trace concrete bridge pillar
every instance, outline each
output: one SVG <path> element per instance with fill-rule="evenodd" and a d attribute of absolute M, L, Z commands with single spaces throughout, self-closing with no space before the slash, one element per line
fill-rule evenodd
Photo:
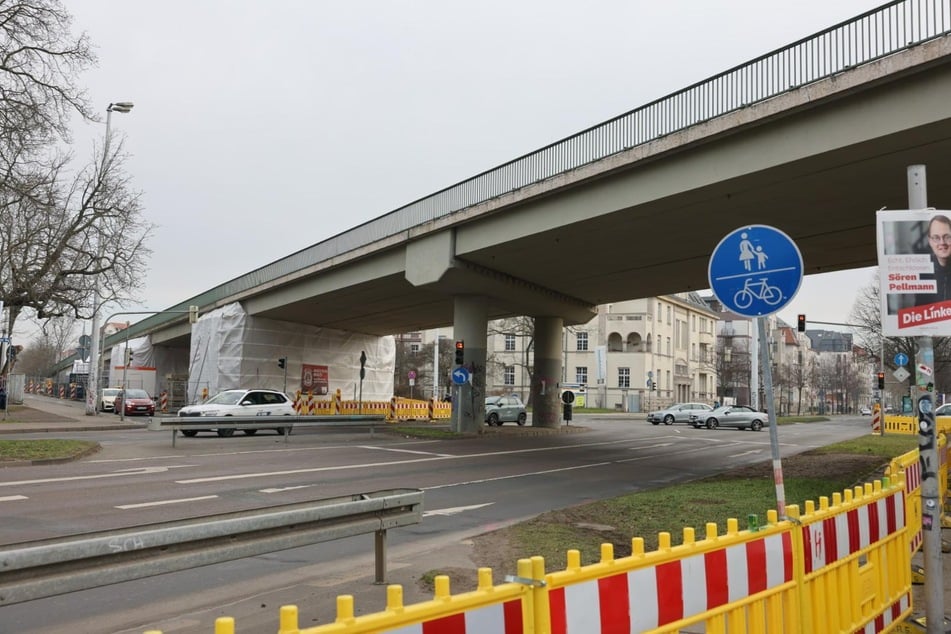
<path fill-rule="evenodd" d="M 531 388 L 532 427 L 557 427 L 561 424 L 560 385 L 562 374 L 562 351 L 563 319 L 558 317 L 535 317 L 534 342 L 534 369 Z"/>
<path fill-rule="evenodd" d="M 478 432 L 484 425 L 487 345 L 487 302 L 483 296 L 455 296 L 454 301 L 454 320 L 453 329 L 455 340 L 463 340 L 465 345 L 464 357 L 464 366 L 470 371 L 471 383 L 459 386 L 453 385 L 453 409 L 451 421 L 451 430 L 458 432 Z"/>

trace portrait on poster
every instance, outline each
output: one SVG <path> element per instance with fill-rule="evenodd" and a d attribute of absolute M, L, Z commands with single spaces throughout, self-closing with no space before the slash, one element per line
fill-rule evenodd
<path fill-rule="evenodd" d="M 882 210 L 877 213 L 877 234 L 882 326 L 884 336 L 951 336 L 951 212 L 939 210 Z"/>

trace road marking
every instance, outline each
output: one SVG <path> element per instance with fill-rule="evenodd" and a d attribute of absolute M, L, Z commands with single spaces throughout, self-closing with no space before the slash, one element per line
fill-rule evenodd
<path fill-rule="evenodd" d="M 177 484 L 191 484 L 265 477 L 283 476 L 290 475 L 382 467 L 448 460 L 474 459 L 504 455 L 531 453 L 593 447 L 599 446 L 625 444 L 638 441 L 628 439 L 589 443 L 579 443 L 571 445 L 502 451 L 496 451 L 462 455 L 439 455 L 430 457 L 407 460 L 399 460 L 369 463 L 363 463 L 267 472 L 253 472 L 223 476 L 213 476 L 174 481 Z M 651 446 L 643 446 L 640 448 L 651 448 Z"/>
<path fill-rule="evenodd" d="M 142 467 L 129 469 L 125 469 L 110 473 L 90 475 L 40 479 L 6 482 L 0 482 L 0 487 L 6 487 L 20 485 L 40 484 L 58 482 L 76 481 L 85 480 L 109 478 L 133 475 L 142 475 L 166 472 L 170 469 L 182 468 L 189 465 L 178 465 L 174 466 L 164 466 Z"/>
<path fill-rule="evenodd" d="M 116 509 L 125 510 L 143 508 L 157 506 L 192 502 L 218 498 L 218 495 L 206 496 L 168 500 L 122 505 L 115 506 Z"/>
<path fill-rule="evenodd" d="M 377 446 L 369 446 L 364 445 L 359 447 L 359 448 L 371 450 L 388 451 L 399 453 L 404 453 L 420 455 L 424 455 L 444 457 L 455 457 L 454 454 L 439 453 L 433 452 L 421 451 L 405 449 L 392 448 Z"/>
<path fill-rule="evenodd" d="M 259 490 L 259 492 L 266 493 L 275 493 L 293 490 L 298 489 L 308 488 L 315 485 L 299 485 L 295 486 L 291 486 L 278 488 L 267 488 Z"/>
<path fill-rule="evenodd" d="M 478 504 L 466 506 L 452 507 L 441 509 L 436 509 L 422 512 L 422 517 L 437 516 L 449 516 L 458 514 L 470 510 L 474 510 L 489 506 L 495 503 L 484 503 L 482 504 Z"/>
<path fill-rule="evenodd" d="M 12 496 L 8 496 L 0 497 L 0 502 L 13 501 L 30 499 L 26 496 L 18 495 L 14 495 Z"/>
<path fill-rule="evenodd" d="M 602 462 L 585 465 L 581 465 L 540 471 L 536 471 L 472 480 L 453 483 L 449 483 L 427 487 L 421 487 L 421 490 L 432 490 L 477 484 L 482 484 L 490 482 L 495 482 L 510 479 L 529 477 L 596 467 L 607 466 L 615 463 L 613 462 Z"/>
<path fill-rule="evenodd" d="M 763 451 L 758 449 L 756 450 L 752 450 L 740 453 L 727 456 L 727 458 L 735 458 L 754 454 L 758 454 Z"/>

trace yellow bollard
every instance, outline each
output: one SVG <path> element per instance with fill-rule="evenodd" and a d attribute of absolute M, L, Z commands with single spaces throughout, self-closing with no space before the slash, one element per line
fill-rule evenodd
<path fill-rule="evenodd" d="M 295 605 L 286 605 L 280 607 L 279 614 L 279 627 L 278 634 L 295 634 L 299 631 L 298 616 L 298 607 Z"/>
<path fill-rule="evenodd" d="M 233 617 L 220 617 L 215 620 L 214 630 L 215 634 L 235 634 L 235 621 Z"/>

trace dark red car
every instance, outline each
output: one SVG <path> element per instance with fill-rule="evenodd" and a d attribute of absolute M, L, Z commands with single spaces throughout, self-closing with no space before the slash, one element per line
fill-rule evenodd
<path fill-rule="evenodd" d="M 118 414 L 123 412 L 125 416 L 139 415 L 154 416 L 155 404 L 153 400 L 145 390 L 131 388 L 126 390 L 121 390 L 115 399 L 114 411 Z"/>

